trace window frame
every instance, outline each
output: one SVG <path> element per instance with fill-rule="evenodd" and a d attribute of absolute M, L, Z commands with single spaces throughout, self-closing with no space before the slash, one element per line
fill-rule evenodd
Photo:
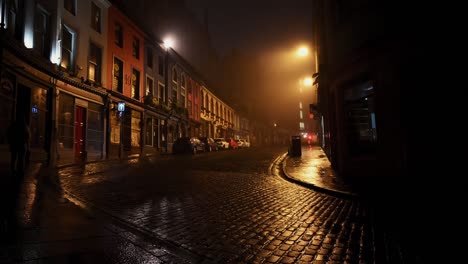
<path fill-rule="evenodd" d="M 88 73 L 87 71 L 88 76 L 88 80 L 92 81 L 96 83 L 101 83 L 102 79 L 102 64 L 103 48 L 95 43 L 94 42 L 90 42 L 89 48 L 88 63 Z M 92 55 L 93 47 L 96 48 L 99 53 L 97 54 L 96 55 L 96 60 L 94 63 L 92 60 Z M 94 79 L 90 78 L 90 64 L 94 65 L 95 69 L 94 74 Z"/>
<path fill-rule="evenodd" d="M 132 68 L 131 85 L 131 98 L 132 98 L 136 100 L 140 100 L 141 98 L 140 92 L 141 80 L 141 71 L 135 68 Z M 137 73 L 137 75 L 134 81 L 134 77 L 133 79 L 135 73 Z M 136 86 L 135 84 L 136 82 Z"/>
<path fill-rule="evenodd" d="M 111 88 L 112 90 L 123 94 L 124 92 L 124 71 L 123 71 L 125 63 L 124 60 L 123 60 L 118 57 L 114 55 L 113 57 L 112 78 L 113 82 L 112 80 Z M 122 64 L 120 73 L 123 75 L 119 77 L 121 78 L 119 80 L 120 87 L 114 87 L 114 82 L 115 70 L 116 60 L 120 61 Z M 120 88 L 122 89 L 119 89 Z"/>
<path fill-rule="evenodd" d="M 102 12 L 101 7 L 97 5 L 94 1 L 91 1 L 91 28 L 95 30 L 96 32 L 101 33 L 102 29 Z M 94 13 L 97 9 L 98 13 L 98 21 L 96 22 L 95 20 L 96 18 Z"/>
<path fill-rule="evenodd" d="M 146 75 L 145 92 L 145 96 L 149 95 L 151 93 L 154 99 L 155 96 L 154 89 L 154 78 L 149 75 Z M 148 80 L 151 80 L 152 85 L 151 90 L 148 90 L 148 82 L 149 84 Z"/>
<path fill-rule="evenodd" d="M 123 41 L 123 31 L 124 31 L 123 27 L 120 23 L 116 22 L 115 24 L 114 31 L 114 42 L 118 47 L 123 48 L 124 44 Z"/>
<path fill-rule="evenodd" d="M 64 9 L 68 11 L 68 12 L 74 16 L 76 16 L 77 4 L 76 0 L 64 0 L 63 4 Z"/>
<path fill-rule="evenodd" d="M 70 71 L 74 71 L 75 69 L 76 53 L 76 49 L 77 35 L 76 30 L 65 24 L 62 24 L 62 32 L 61 53 L 61 57 L 60 66 Z M 65 30 L 69 32 L 71 37 L 71 41 L 70 46 L 71 44 L 70 50 L 66 50 L 69 51 L 70 55 L 69 65 L 66 67 L 62 66 L 64 50 L 64 45 L 63 31 Z"/>

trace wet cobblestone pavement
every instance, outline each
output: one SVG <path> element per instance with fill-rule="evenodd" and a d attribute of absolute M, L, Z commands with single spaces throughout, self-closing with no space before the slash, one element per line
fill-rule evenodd
<path fill-rule="evenodd" d="M 402 263 L 403 254 L 411 257 L 405 263 L 422 263 L 412 256 L 388 235 L 383 225 L 376 223 L 372 210 L 362 200 L 331 195 L 292 183 L 280 177 L 285 159 L 285 148 L 253 149 L 204 153 L 194 156 L 161 155 L 147 158 L 93 163 L 47 171 L 47 175 L 40 175 L 39 179 L 61 191 L 57 197 L 50 197 L 52 204 L 65 199 L 72 211 L 81 211 L 79 226 L 70 228 L 75 236 L 63 244 L 64 253 L 50 254 L 56 258 L 78 256 L 85 263 L 93 263 L 93 259 L 114 263 L 373 263 Z M 72 214 L 63 208 L 49 204 L 49 219 L 56 209 L 57 219 L 61 213 Z M 81 231 L 88 226 L 94 231 L 82 241 L 79 235 L 89 233 Z M 41 244 L 36 251 L 44 260 L 44 251 L 48 247 Z M 46 242 L 53 237 L 51 233 L 40 231 Z M 38 225 L 39 230 L 45 230 L 49 227 L 42 223 Z M 33 256 L 22 260 L 36 260 Z M 64 221 L 60 230 L 66 230 Z"/>
<path fill-rule="evenodd" d="M 108 213 L 157 236 L 160 240 L 169 240 L 190 252 L 217 263 L 303 263 L 317 262 L 340 263 L 347 261 L 372 263 L 374 258 L 372 227 L 367 210 L 357 201 L 345 200 L 310 190 L 287 182 L 275 175 L 268 174 L 268 166 L 271 162 L 272 153 L 263 154 L 264 159 L 251 160 L 247 149 L 236 152 L 210 153 L 194 156 L 166 156 L 161 159 L 149 159 L 144 162 L 129 161 L 91 164 L 83 168 L 72 167 L 59 170 L 56 180 L 63 190 L 88 204 L 104 209 Z M 211 167 L 214 155 L 221 156 L 215 166 Z M 234 161 L 248 163 L 238 168 L 233 165 Z M 230 162 L 220 160 L 229 156 Z"/>
<path fill-rule="evenodd" d="M 331 167 L 331 164 L 327 157 L 321 148 L 317 146 L 307 146 L 302 148 L 302 156 L 287 156 L 283 163 L 283 169 L 287 176 L 295 180 L 311 185 L 311 187 L 317 187 L 317 189 L 325 189 L 354 196 L 358 195 L 353 189 L 353 187 L 340 178 Z"/>

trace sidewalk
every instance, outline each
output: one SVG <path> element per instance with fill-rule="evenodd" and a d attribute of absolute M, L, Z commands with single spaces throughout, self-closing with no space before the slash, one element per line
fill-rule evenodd
<path fill-rule="evenodd" d="M 321 148 L 317 146 L 302 146 L 302 155 L 296 157 L 287 155 L 282 163 L 282 167 L 284 174 L 288 180 L 319 191 L 342 196 L 353 197 L 357 197 L 358 193 L 353 190 L 352 186 L 344 182 L 342 178 L 338 177 L 333 169 L 329 160 Z"/>

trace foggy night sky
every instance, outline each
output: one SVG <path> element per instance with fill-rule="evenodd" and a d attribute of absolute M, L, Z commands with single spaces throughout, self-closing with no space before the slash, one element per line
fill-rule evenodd
<path fill-rule="evenodd" d="M 295 57 L 295 50 L 301 43 L 310 46 L 312 37 L 311 26 L 312 5 L 310 0 L 272 1 L 263 0 L 249 1 L 245 0 L 231 1 L 207 0 L 186 0 L 187 6 L 192 9 L 201 23 L 207 22 L 212 44 L 220 57 L 226 56 L 234 50 L 244 52 L 260 59 L 263 71 L 268 78 L 257 87 L 258 91 L 252 91 L 257 94 L 259 103 L 263 105 L 271 120 L 288 127 L 298 128 L 299 107 L 299 101 L 303 101 L 304 107 L 312 102 L 312 92 L 299 94 L 299 79 L 307 75 L 311 76 L 313 72 L 312 58 L 306 60 Z"/>

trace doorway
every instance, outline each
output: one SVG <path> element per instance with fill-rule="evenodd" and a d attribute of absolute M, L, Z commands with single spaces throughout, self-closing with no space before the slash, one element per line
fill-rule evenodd
<path fill-rule="evenodd" d="M 86 108 L 78 106 L 76 106 L 75 111 L 75 118 L 74 127 L 75 133 L 74 137 L 75 161 L 77 162 L 81 162 L 86 160 L 86 151 L 85 147 L 86 137 Z"/>

